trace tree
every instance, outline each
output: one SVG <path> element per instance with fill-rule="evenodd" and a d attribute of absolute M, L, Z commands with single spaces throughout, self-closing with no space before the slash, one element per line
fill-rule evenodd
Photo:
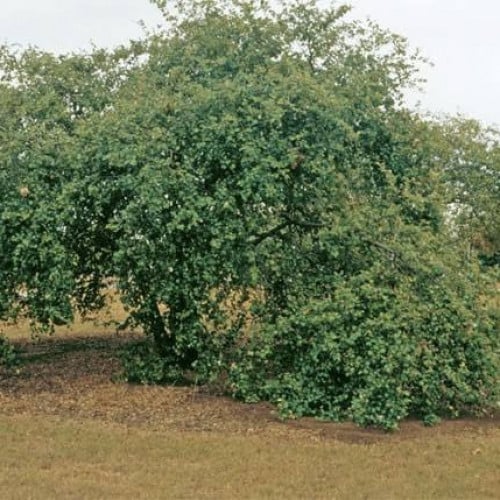
<path fill-rule="evenodd" d="M 148 359 L 137 368 L 134 355 L 126 359 L 129 379 L 165 381 L 178 377 L 188 368 L 202 381 L 228 371 L 235 395 L 248 399 L 268 398 L 278 403 L 285 414 L 310 414 L 390 427 L 411 412 L 430 420 L 444 410 L 454 414 L 471 407 L 484 408 L 495 396 L 494 330 L 486 311 L 477 306 L 481 282 L 473 259 L 465 260 L 444 227 L 445 169 L 437 161 L 444 132 L 403 108 L 403 89 L 418 82 L 419 54 L 410 52 L 405 40 L 371 23 L 345 21 L 346 6 L 320 10 L 314 3 L 287 3 L 276 9 L 264 3 L 220 1 L 183 3 L 174 14 L 158 1 L 165 14 L 165 30 L 117 51 L 57 57 L 34 51 L 19 55 L 3 49 L 1 100 L 12 108 L 1 116 L 3 186 L 0 239 L 0 311 L 2 318 L 14 316 L 20 311 L 16 293 L 22 288 L 27 294 L 22 311 L 46 327 L 71 320 L 74 307 L 85 310 L 102 307 L 104 284 L 113 278 L 132 320 L 143 327 L 150 341 L 137 352 Z"/>
<path fill-rule="evenodd" d="M 500 138 L 498 130 L 482 127 L 480 123 L 469 119 L 453 118 L 444 124 L 440 124 L 440 137 L 444 144 L 442 162 L 448 182 L 448 190 L 454 213 L 454 226 L 458 238 L 468 246 L 468 251 L 475 249 L 481 256 L 484 263 L 494 265 L 500 263 Z"/>

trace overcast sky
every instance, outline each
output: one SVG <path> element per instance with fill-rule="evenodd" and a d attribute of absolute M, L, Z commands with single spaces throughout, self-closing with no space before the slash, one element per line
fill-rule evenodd
<path fill-rule="evenodd" d="M 420 97 L 422 109 L 436 112 L 461 113 L 477 118 L 486 123 L 500 124 L 500 0 L 351 0 L 356 17 L 370 16 L 382 25 L 408 37 L 413 46 L 420 47 L 425 55 L 436 65 L 424 72 L 428 80 L 425 94 Z M 162 21 L 155 8 L 146 0 L 0 0 L 0 42 L 18 43 L 22 46 L 35 45 L 48 50 L 62 52 L 88 48 L 90 40 L 99 46 L 112 46 L 140 36 L 141 29 L 137 21 L 142 20 L 153 27 Z"/>

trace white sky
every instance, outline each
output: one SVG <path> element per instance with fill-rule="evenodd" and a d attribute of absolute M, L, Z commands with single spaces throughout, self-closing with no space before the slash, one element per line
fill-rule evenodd
<path fill-rule="evenodd" d="M 462 113 L 479 119 L 486 123 L 500 124 L 500 0 L 350 0 L 346 0 L 353 5 L 356 18 L 370 16 L 382 25 L 408 37 L 413 46 L 420 47 L 425 55 L 436 65 L 425 72 L 428 81 L 425 94 L 419 97 L 422 103 L 422 109 L 435 112 Z M 161 23 L 161 18 L 155 8 L 146 0 L 0 0 L 0 42 L 18 43 L 23 46 L 36 45 L 43 49 L 60 52 L 83 49 L 89 47 L 90 40 L 99 46 L 112 46 L 140 36 L 142 30 L 137 22 L 141 19 L 151 26 Z"/>

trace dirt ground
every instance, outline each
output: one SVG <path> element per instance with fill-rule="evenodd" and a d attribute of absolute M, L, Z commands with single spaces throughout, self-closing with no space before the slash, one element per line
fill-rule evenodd
<path fill-rule="evenodd" d="M 25 340 L 15 341 L 25 361 L 18 374 L 7 375 L 0 371 L 0 415 L 57 416 L 75 419 L 89 419 L 147 428 L 151 430 L 223 433 L 227 435 L 256 435 L 320 441 L 333 439 L 347 443 L 371 444 L 437 436 L 484 436 L 500 427 L 500 418 L 467 419 L 443 422 L 433 427 L 426 427 L 415 421 L 405 421 L 397 432 L 389 433 L 374 429 L 363 429 L 348 423 L 328 423 L 306 418 L 282 421 L 269 404 L 244 404 L 216 394 L 202 387 L 138 386 L 115 381 L 120 372 L 118 353 L 125 343 L 131 340 L 132 334 L 50 338 L 35 343 Z"/>

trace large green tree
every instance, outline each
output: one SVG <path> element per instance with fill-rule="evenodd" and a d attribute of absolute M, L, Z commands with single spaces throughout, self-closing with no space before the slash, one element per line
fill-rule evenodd
<path fill-rule="evenodd" d="M 405 40 L 373 24 L 346 20 L 347 6 L 322 9 L 310 2 L 286 3 L 275 9 L 264 2 L 184 2 L 174 9 L 156 1 L 165 14 L 165 29 L 116 51 L 56 57 L 33 50 L 23 53 L 1 50 L 3 79 L 0 88 L 1 175 L 0 280 L 0 315 L 6 319 L 22 312 L 43 326 L 71 321 L 74 308 L 85 310 L 102 307 L 105 285 L 114 280 L 132 320 L 143 327 L 150 341 L 126 360 L 130 380 L 172 380 L 188 368 L 201 380 L 228 372 L 233 393 L 249 400 L 266 398 L 277 402 L 285 414 L 309 414 L 389 427 L 412 412 L 431 420 L 440 412 L 456 414 L 466 408 L 484 408 L 495 396 L 496 379 L 495 334 L 486 309 L 480 306 L 481 279 L 474 259 L 465 256 L 446 227 L 445 208 L 450 198 L 448 168 L 453 160 L 446 130 L 405 110 L 402 93 L 418 81 L 419 54 L 410 51 Z M 146 360 L 136 364 L 137 352 Z M 485 151 L 487 161 L 497 161 Z"/>

